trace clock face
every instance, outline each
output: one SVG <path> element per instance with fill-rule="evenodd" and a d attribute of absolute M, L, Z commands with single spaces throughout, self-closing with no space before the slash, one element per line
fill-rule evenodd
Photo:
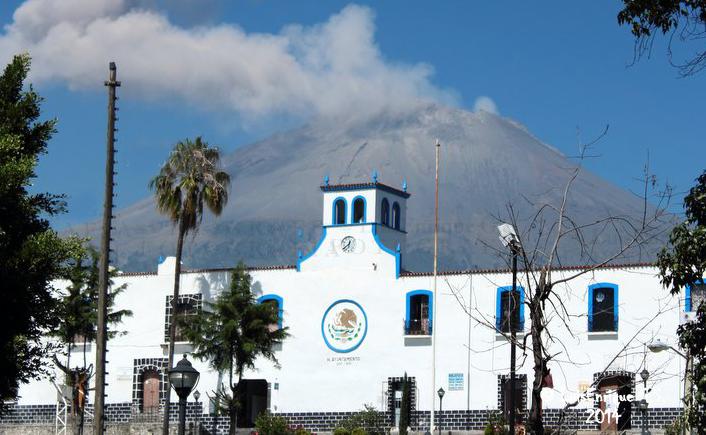
<path fill-rule="evenodd" d="M 346 253 L 350 253 L 354 251 L 355 249 L 356 242 L 355 238 L 351 237 L 352 236 L 348 236 L 344 238 L 343 238 L 341 242 L 341 247 L 342 251 Z"/>

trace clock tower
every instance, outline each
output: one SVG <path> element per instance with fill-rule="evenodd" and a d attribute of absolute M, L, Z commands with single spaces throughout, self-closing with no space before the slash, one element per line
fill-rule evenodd
<path fill-rule="evenodd" d="M 398 277 L 401 267 L 401 261 L 406 239 L 406 202 L 410 195 L 407 191 L 406 182 L 398 189 L 377 181 L 375 174 L 371 182 L 346 184 L 329 184 L 327 177 L 320 188 L 323 193 L 322 233 L 320 241 L 314 249 L 305 255 L 298 253 L 297 270 L 302 271 L 318 270 L 331 268 L 359 270 L 367 269 L 383 271 L 389 267 Z"/>

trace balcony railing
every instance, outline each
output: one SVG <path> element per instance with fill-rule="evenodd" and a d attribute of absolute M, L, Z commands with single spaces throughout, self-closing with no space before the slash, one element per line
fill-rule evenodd
<path fill-rule="evenodd" d="M 413 335 L 426 336 L 431 335 L 432 330 L 432 326 L 429 321 L 429 319 L 410 319 L 404 323 L 404 327 L 405 335 Z"/>

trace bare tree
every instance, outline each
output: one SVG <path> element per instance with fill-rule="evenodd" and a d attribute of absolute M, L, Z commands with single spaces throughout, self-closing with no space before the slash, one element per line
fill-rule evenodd
<path fill-rule="evenodd" d="M 589 222 L 581 222 L 571 216 L 569 204 L 572 188 L 582 171 L 582 165 L 595 143 L 607 134 L 607 128 L 592 142 L 579 145 L 578 164 L 567 169 L 567 178 L 557 203 L 536 203 L 527 198 L 523 198 L 533 211 L 527 219 L 522 219 L 515 204 L 508 204 L 505 220 L 497 216 L 498 222 L 508 222 L 517 230 L 518 242 L 517 252 L 519 267 L 517 289 L 524 292 L 524 303 L 529 313 L 530 329 L 528 334 L 515 338 L 515 343 L 522 352 L 521 358 L 531 358 L 533 373 L 529 419 L 529 431 L 540 435 L 544 433 L 542 414 L 542 398 L 543 380 L 548 373 L 550 362 L 562 360 L 572 363 L 566 346 L 555 336 L 554 331 L 567 330 L 574 337 L 570 324 L 571 318 L 579 315 L 570 312 L 559 289 L 579 277 L 623 260 L 628 254 L 644 256 L 646 247 L 658 240 L 667 231 L 663 221 L 669 215 L 666 211 L 669 204 L 670 190 L 658 191 L 655 178 L 649 174 L 649 164 L 645 164 L 642 190 L 643 209 L 639 216 L 633 216 L 612 214 Z M 476 321 L 504 335 L 508 341 L 513 340 L 513 334 L 498 327 L 493 318 L 480 312 L 471 310 L 460 298 L 459 302 Z M 578 252 L 585 266 L 569 268 L 562 262 L 562 255 L 571 251 Z M 598 241 L 610 238 L 618 242 L 613 252 L 605 254 L 605 250 L 596 249 Z M 498 248 L 498 244 L 481 241 L 486 247 L 496 252 L 509 263 L 508 253 Z M 459 298 L 458 293 L 452 289 L 453 293 Z M 507 315 L 512 316 L 509 309 Z"/>

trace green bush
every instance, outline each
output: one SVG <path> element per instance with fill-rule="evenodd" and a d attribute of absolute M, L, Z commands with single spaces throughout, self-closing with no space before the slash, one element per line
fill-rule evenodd
<path fill-rule="evenodd" d="M 664 435 L 681 435 L 684 429 L 688 430 L 682 418 L 678 416 L 673 422 L 668 425 L 664 427 Z"/>
<path fill-rule="evenodd" d="M 290 435 L 295 432 L 289 428 L 288 422 L 284 417 L 270 414 L 271 413 L 262 412 L 257 418 L 255 422 L 256 429 L 260 435 Z"/>
<path fill-rule="evenodd" d="M 507 435 L 508 433 L 507 424 L 501 412 L 490 412 L 488 415 L 488 422 L 486 426 L 484 431 L 484 435 Z"/>
<path fill-rule="evenodd" d="M 385 424 L 385 415 L 375 409 L 372 405 L 366 404 L 362 410 L 354 414 L 342 422 L 334 431 L 334 435 L 385 435 L 386 431 Z"/>
<path fill-rule="evenodd" d="M 333 432 L 333 435 L 351 435 L 351 431 L 346 428 L 342 427 L 338 426 L 340 427 L 335 428 Z"/>

